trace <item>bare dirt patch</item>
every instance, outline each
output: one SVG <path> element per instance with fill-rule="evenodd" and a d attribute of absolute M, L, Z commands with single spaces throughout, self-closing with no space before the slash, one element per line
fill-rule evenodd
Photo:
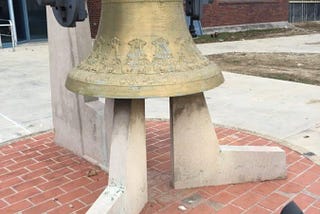
<path fill-rule="evenodd" d="M 209 56 L 209 59 L 213 61 L 219 65 L 222 70 L 236 73 L 252 75 L 278 79 L 299 82 L 310 84 L 320 85 L 320 54 L 303 54 L 281 53 L 227 53 L 223 54 L 218 54 Z"/>

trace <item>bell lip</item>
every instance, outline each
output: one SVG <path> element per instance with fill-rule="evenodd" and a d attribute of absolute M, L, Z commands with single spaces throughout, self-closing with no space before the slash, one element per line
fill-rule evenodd
<path fill-rule="evenodd" d="M 91 84 L 85 83 L 81 81 L 73 79 L 68 76 L 65 85 L 67 89 L 75 93 L 87 96 L 106 98 L 127 99 L 140 99 L 149 98 L 172 97 L 181 96 L 199 93 L 205 91 L 212 89 L 219 86 L 224 82 L 224 78 L 221 72 L 217 72 L 216 74 L 211 76 L 210 78 L 193 81 L 185 82 L 181 85 L 173 84 L 162 85 L 140 86 L 141 87 L 133 86 L 126 86 L 104 85 Z"/>

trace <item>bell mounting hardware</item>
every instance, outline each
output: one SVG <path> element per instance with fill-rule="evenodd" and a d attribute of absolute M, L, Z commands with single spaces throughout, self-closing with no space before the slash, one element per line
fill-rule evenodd
<path fill-rule="evenodd" d="M 65 27 L 74 27 L 76 26 L 76 22 L 80 21 L 84 21 L 87 17 L 87 12 L 85 8 L 85 1 L 83 0 L 37 0 L 39 5 L 48 5 L 52 7 L 54 15 L 59 24 Z"/>

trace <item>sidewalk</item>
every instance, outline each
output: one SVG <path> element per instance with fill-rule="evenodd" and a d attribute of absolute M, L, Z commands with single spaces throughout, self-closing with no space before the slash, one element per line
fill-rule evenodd
<path fill-rule="evenodd" d="M 296 53 L 320 53 L 320 34 L 312 34 L 308 35 L 302 35 L 286 37 L 270 38 L 251 40 L 236 41 L 230 42 L 226 42 L 207 44 L 202 44 L 198 45 L 198 47 L 204 55 L 218 54 L 222 53 L 235 52 L 256 52 L 265 53 L 280 52 L 287 53 L 285 52 Z"/>
<path fill-rule="evenodd" d="M 247 130 L 288 142 L 291 147 L 303 153 L 312 152 L 318 156 L 313 156 L 313 160 L 319 160 L 320 152 L 320 146 L 319 142 L 320 136 L 320 87 L 316 86 L 237 74 L 224 72 L 226 82 L 219 87 L 205 93 L 213 122 L 224 126 Z M 0 49 L 0 98 L 2 102 L 0 106 L 0 143 L 22 136 L 52 128 L 48 63 L 47 43 L 36 43 L 19 46 L 16 52 L 11 52 L 11 49 Z M 264 39 L 246 41 L 218 43 L 198 45 L 205 54 L 212 53 L 235 51 L 265 51 L 272 52 L 276 51 L 287 52 L 320 52 L 320 34 Z M 146 118 L 168 118 L 168 99 L 147 99 L 146 104 Z"/>
<path fill-rule="evenodd" d="M 0 98 L 1 102 L 0 107 L 0 143 L 27 135 L 41 131 L 52 129 L 51 108 L 51 101 L 49 73 L 49 60 L 47 43 L 31 43 L 27 44 L 19 45 L 14 53 L 11 48 L 5 49 L 0 49 Z"/>

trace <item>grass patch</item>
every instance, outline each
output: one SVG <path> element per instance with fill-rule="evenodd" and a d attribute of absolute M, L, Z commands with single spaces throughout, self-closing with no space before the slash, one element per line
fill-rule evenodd
<path fill-rule="evenodd" d="M 287 36 L 307 34 L 315 33 L 319 33 L 320 31 L 320 24 L 319 20 L 314 22 L 307 22 L 295 23 L 289 28 L 278 28 L 272 29 L 256 30 L 252 30 L 237 32 L 223 32 L 210 35 L 203 35 L 198 37 L 194 39 L 195 43 L 208 43 L 228 41 L 235 41 L 255 39 L 272 37 Z"/>
<path fill-rule="evenodd" d="M 194 39 L 195 43 L 209 43 L 216 42 L 231 41 L 248 40 L 250 39 L 263 38 L 274 35 L 275 34 L 284 33 L 288 31 L 292 31 L 289 29 L 278 28 L 276 29 L 256 30 L 243 31 L 237 32 L 225 32 L 217 33 L 209 35 L 202 35 Z"/>

